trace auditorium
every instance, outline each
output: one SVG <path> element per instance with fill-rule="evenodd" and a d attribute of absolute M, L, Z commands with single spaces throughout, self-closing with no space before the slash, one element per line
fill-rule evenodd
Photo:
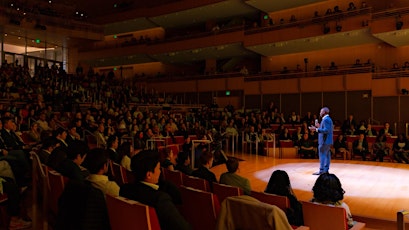
<path fill-rule="evenodd" d="M 142 1 L 120 0 L 0 0 L 0 229 L 187 229 L 198 230 L 221 229 L 297 229 L 301 230 L 354 229 L 406 229 L 408 225 L 409 143 L 409 2 L 402 0 L 300 0 L 282 1 L 260 0 L 164 0 Z"/>

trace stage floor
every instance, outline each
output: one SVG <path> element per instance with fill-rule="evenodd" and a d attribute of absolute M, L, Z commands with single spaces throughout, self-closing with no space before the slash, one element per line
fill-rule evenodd
<path fill-rule="evenodd" d="M 409 165 L 397 163 L 347 160 L 331 160 L 330 173 L 334 173 L 340 180 L 345 191 L 345 196 L 344 200 L 349 206 L 353 215 L 378 219 L 396 221 L 396 212 L 405 209 L 409 209 Z M 254 191 L 264 191 L 272 172 L 277 169 L 284 170 L 289 174 L 292 187 L 298 199 L 306 201 L 312 199 L 312 188 L 318 176 L 311 175 L 319 169 L 319 163 L 318 159 L 275 159 L 271 157 L 249 155 L 247 154 L 237 154 L 234 156 L 241 159 L 238 174 L 248 178 Z M 221 173 L 227 171 L 225 165 L 218 165 L 211 169 L 219 180 Z"/>

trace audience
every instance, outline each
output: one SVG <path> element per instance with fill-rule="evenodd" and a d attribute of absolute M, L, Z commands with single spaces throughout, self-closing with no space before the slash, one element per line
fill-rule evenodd
<path fill-rule="evenodd" d="M 130 171 L 131 171 L 131 159 L 136 153 L 136 152 L 133 147 L 131 142 L 124 142 L 119 146 L 118 150 L 119 156 L 119 161 L 121 166 Z"/>
<path fill-rule="evenodd" d="M 239 168 L 239 160 L 236 158 L 229 158 L 226 163 L 226 165 L 228 172 L 221 174 L 220 178 L 219 183 L 233 186 L 238 187 L 242 189 L 245 195 L 250 195 L 251 191 L 250 181 L 248 179 L 241 176 L 236 173 Z"/>
<path fill-rule="evenodd" d="M 344 201 L 343 203 L 344 195 L 345 191 L 343 189 L 340 181 L 336 175 L 328 173 L 324 173 L 319 176 L 316 181 L 312 189 L 313 193 L 313 197 L 311 201 L 317 203 L 323 204 L 331 206 L 336 206 L 343 207 L 346 211 L 346 216 L 349 229 L 354 225 L 354 222 L 348 205 Z"/>
<path fill-rule="evenodd" d="M 288 220 L 291 225 L 300 226 L 304 224 L 302 210 L 302 205 L 297 199 L 292 189 L 290 181 L 288 174 L 284 171 L 280 170 L 275 170 L 272 174 L 270 178 L 266 188 L 264 192 L 266 193 L 273 194 L 281 196 L 287 196 L 290 202 L 290 209 L 286 213 Z"/>

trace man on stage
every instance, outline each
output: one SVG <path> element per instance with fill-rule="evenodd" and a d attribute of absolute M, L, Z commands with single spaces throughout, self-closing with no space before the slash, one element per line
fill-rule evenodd
<path fill-rule="evenodd" d="M 324 173 L 328 173 L 330 164 L 331 155 L 330 148 L 333 143 L 333 124 L 332 120 L 329 116 L 329 110 L 327 107 L 323 107 L 320 111 L 320 115 L 322 118 L 321 124 L 318 123 L 318 120 L 315 121 L 315 126 L 310 126 L 309 129 L 318 132 L 318 148 L 320 164 L 320 168 L 318 172 L 313 173 L 313 175 L 319 175 Z"/>

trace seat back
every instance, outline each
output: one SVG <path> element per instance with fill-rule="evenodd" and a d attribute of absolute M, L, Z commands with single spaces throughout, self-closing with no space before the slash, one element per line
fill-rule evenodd
<path fill-rule="evenodd" d="M 115 182 L 120 186 L 124 184 L 128 183 L 126 171 L 126 169 L 120 165 L 112 161 L 110 161 L 109 160 L 112 172 L 112 173 L 114 177 Z"/>
<path fill-rule="evenodd" d="M 278 207 L 285 212 L 287 212 L 287 211 L 290 207 L 289 199 L 285 196 L 282 196 L 260 192 L 252 191 L 251 194 L 251 196 L 262 202 L 269 204 L 274 205 Z"/>
<path fill-rule="evenodd" d="M 304 219 L 304 225 L 309 226 L 311 230 L 329 230 L 327 229 L 336 230 L 347 230 L 348 228 L 346 213 L 345 209 L 341 207 L 330 206 L 326 205 L 309 202 L 302 202 L 303 215 Z"/>
<path fill-rule="evenodd" d="M 39 206 L 38 201 L 39 196 L 38 195 L 40 192 L 42 201 L 42 213 L 47 213 L 48 197 L 48 169 L 42 165 L 38 156 L 35 151 L 30 151 L 30 155 L 32 160 L 32 185 L 33 196 L 32 209 L 33 229 L 39 229 L 38 222 L 38 214 L 37 216 Z M 43 229 L 48 229 L 48 220 L 44 214 L 41 218 Z"/>
<path fill-rule="evenodd" d="M 215 229 L 216 221 L 218 215 L 220 210 L 220 204 L 216 195 L 212 193 L 199 190 L 183 186 L 181 186 L 181 192 L 183 205 L 182 207 L 183 215 L 187 221 L 192 225 L 192 229 L 197 230 L 204 230 Z"/>
<path fill-rule="evenodd" d="M 183 174 L 182 175 L 183 179 L 182 177 L 183 184 L 184 186 L 189 187 L 196 189 L 198 189 L 204 191 L 210 191 L 210 189 L 209 182 L 206 180 L 201 178 L 190 176 Z"/>
<path fill-rule="evenodd" d="M 148 206 L 138 202 L 121 197 L 114 197 L 107 194 L 106 197 L 106 201 L 110 223 L 111 225 L 111 230 L 135 229 L 148 230 L 160 230 L 159 222 L 154 208 Z"/>
<path fill-rule="evenodd" d="M 93 149 L 98 147 L 98 143 L 97 140 L 95 136 L 91 134 L 87 134 L 86 136 L 85 134 L 85 139 L 89 148 L 89 149 Z"/>
<path fill-rule="evenodd" d="M 163 168 L 163 172 L 165 179 L 165 180 L 170 181 L 179 187 L 182 185 L 183 185 L 182 174 L 182 172 L 175 170 L 177 171 L 168 170 L 170 169 Z"/>
<path fill-rule="evenodd" d="M 58 202 L 59 198 L 64 190 L 65 185 L 68 180 L 68 178 L 53 170 L 49 170 L 48 172 L 48 176 L 49 192 L 48 190 L 49 197 L 48 195 L 49 201 L 49 208 L 50 208 L 52 212 L 56 214 L 58 211 Z"/>
<path fill-rule="evenodd" d="M 217 195 L 218 199 L 220 202 L 221 204 L 227 197 L 234 196 L 239 196 L 244 194 L 242 189 L 238 187 L 222 184 L 217 183 L 213 182 L 213 193 Z"/>
<path fill-rule="evenodd" d="M 284 212 L 276 206 L 264 203 L 248 196 L 235 196 L 226 198 L 221 205 L 221 212 L 217 221 L 216 230 L 233 229 L 258 229 L 281 230 L 291 230 L 293 229 L 289 223 Z"/>
<path fill-rule="evenodd" d="M 296 149 L 292 140 L 279 140 L 280 152 L 280 158 L 297 158 L 297 147 Z"/>

